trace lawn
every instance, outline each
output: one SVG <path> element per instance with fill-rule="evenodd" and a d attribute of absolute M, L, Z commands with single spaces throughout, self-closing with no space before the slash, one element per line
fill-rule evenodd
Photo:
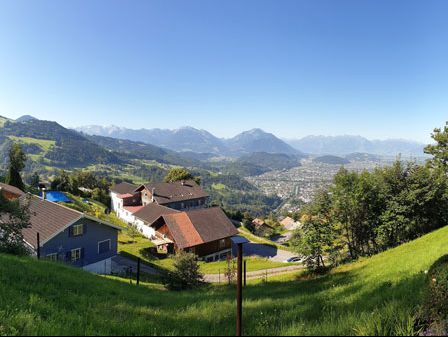
<path fill-rule="evenodd" d="M 101 277 L 53 263 L 0 255 L 0 333 L 14 335 L 122 335 L 235 335 L 235 286 L 210 286 L 196 291 L 170 292 L 149 283 L 139 288 L 119 280 Z M 444 228 L 410 243 L 376 256 L 337 268 L 329 275 L 315 279 L 297 280 L 290 275 L 277 277 L 270 283 L 251 283 L 243 290 L 243 330 L 244 334 L 263 335 L 407 335 L 413 333 L 413 320 L 416 308 L 420 304 L 425 284 L 425 272 L 434 261 L 448 252 L 447 242 L 448 228 Z"/>
<path fill-rule="evenodd" d="M 172 257 L 168 257 L 163 254 L 157 254 L 158 256 L 150 252 L 154 250 L 154 246 L 147 238 L 139 237 L 131 238 L 127 232 L 122 232 L 119 236 L 118 248 L 119 254 L 135 260 L 140 257 L 144 263 L 161 270 L 172 270 L 174 261 Z M 275 262 L 262 258 L 251 257 L 246 259 L 247 267 L 247 271 L 255 271 L 292 265 L 279 262 Z M 200 269 L 203 274 L 214 274 L 223 273 L 227 266 L 227 261 L 220 261 L 216 262 L 199 262 Z"/>

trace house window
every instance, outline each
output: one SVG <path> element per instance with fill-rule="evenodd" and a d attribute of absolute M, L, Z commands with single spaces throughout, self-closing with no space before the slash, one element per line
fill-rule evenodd
<path fill-rule="evenodd" d="M 226 239 L 223 239 L 219 240 L 219 249 L 222 249 L 226 247 Z"/>
<path fill-rule="evenodd" d="M 109 239 L 107 240 L 106 240 L 98 242 L 98 254 L 103 254 L 109 252 L 111 249 L 111 240 Z"/>
<path fill-rule="evenodd" d="M 79 225 L 74 225 L 72 231 L 73 236 L 82 236 L 84 232 L 84 225 L 82 224 L 77 224 Z"/>
<path fill-rule="evenodd" d="M 75 249 L 71 250 L 71 262 L 76 262 L 80 260 L 82 255 L 82 249 L 80 248 Z"/>
<path fill-rule="evenodd" d="M 47 260 L 52 261 L 57 261 L 58 259 L 58 254 L 56 253 L 51 253 L 53 254 L 49 254 L 46 256 Z"/>

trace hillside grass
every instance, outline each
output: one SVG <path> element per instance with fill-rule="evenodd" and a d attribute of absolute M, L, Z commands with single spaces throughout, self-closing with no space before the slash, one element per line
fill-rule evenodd
<path fill-rule="evenodd" d="M 34 144 L 40 147 L 45 153 L 49 151 L 56 143 L 55 141 L 51 140 L 38 139 L 36 138 L 24 137 L 8 136 L 8 138 L 15 142 L 17 142 L 23 144 Z"/>
<path fill-rule="evenodd" d="M 233 335 L 235 331 L 235 286 L 210 286 L 197 291 L 169 292 L 148 284 L 138 288 L 117 280 L 93 275 L 65 266 L 31 259 L 0 255 L 0 334 L 51 335 L 185 335 Z M 425 287 L 425 271 L 441 256 L 447 253 L 448 228 L 444 228 L 412 242 L 373 257 L 337 268 L 329 275 L 315 279 L 294 280 L 290 275 L 279 277 L 268 283 L 250 283 L 244 290 L 243 330 L 244 334 L 263 335 L 406 335 L 413 333 L 413 319 L 417 308 L 421 302 Z"/>

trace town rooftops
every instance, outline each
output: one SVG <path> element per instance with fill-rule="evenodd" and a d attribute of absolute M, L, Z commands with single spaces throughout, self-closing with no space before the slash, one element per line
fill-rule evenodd
<path fill-rule="evenodd" d="M 121 182 L 123 183 L 116 184 L 110 188 L 111 191 L 118 194 L 122 195 L 131 194 L 138 188 L 138 186 L 130 183 L 125 182 Z"/>
<path fill-rule="evenodd" d="M 209 196 L 195 181 L 191 180 L 186 180 L 184 181 L 179 181 L 171 183 L 153 183 L 139 186 L 135 191 L 140 191 L 146 188 L 151 194 L 154 190 L 154 194 L 153 196 L 156 202 L 161 205 L 176 202 L 189 200 L 194 199 L 204 198 Z"/>
<path fill-rule="evenodd" d="M 25 194 L 23 191 L 18 188 L 17 187 L 2 183 L 0 183 L 0 193 L 3 191 L 10 193 L 17 196 L 17 197 L 21 196 Z"/>
<path fill-rule="evenodd" d="M 169 214 L 161 216 L 153 225 L 163 222 L 166 224 L 176 243 L 179 248 L 183 249 L 215 241 L 234 236 L 239 232 L 219 207 L 213 207 Z"/>
<path fill-rule="evenodd" d="M 139 210 L 133 214 L 135 217 L 141 220 L 150 225 L 159 218 L 163 215 L 171 214 L 176 213 L 180 213 L 179 211 L 163 206 L 159 205 L 155 203 L 150 203 Z"/>
<path fill-rule="evenodd" d="M 84 218 L 89 219 L 121 231 L 121 228 L 67 207 L 38 197 L 30 194 L 26 194 L 20 198 L 20 203 L 24 205 L 28 203 L 31 227 L 27 228 L 23 230 L 24 240 L 35 249 L 37 246 L 37 233 L 39 233 L 41 246 L 46 243 L 58 234 L 79 220 Z"/>

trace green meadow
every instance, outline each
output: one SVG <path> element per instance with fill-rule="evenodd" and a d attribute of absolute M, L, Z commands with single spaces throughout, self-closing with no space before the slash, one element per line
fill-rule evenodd
<path fill-rule="evenodd" d="M 94 275 L 62 265 L 25 258 L 0 255 L 0 335 L 99 335 L 233 335 L 235 331 L 235 286 L 207 286 L 196 291 L 170 292 L 162 289 L 160 284 L 146 283 L 139 287 L 115 278 L 108 278 Z M 268 335 L 406 335 L 414 333 L 413 322 L 425 288 L 425 271 L 441 256 L 447 254 L 448 228 L 443 228 L 414 241 L 381 254 L 334 269 L 330 275 L 309 279 L 304 277 L 282 276 L 267 282 L 250 282 L 244 290 L 243 330 L 245 334 Z"/>

